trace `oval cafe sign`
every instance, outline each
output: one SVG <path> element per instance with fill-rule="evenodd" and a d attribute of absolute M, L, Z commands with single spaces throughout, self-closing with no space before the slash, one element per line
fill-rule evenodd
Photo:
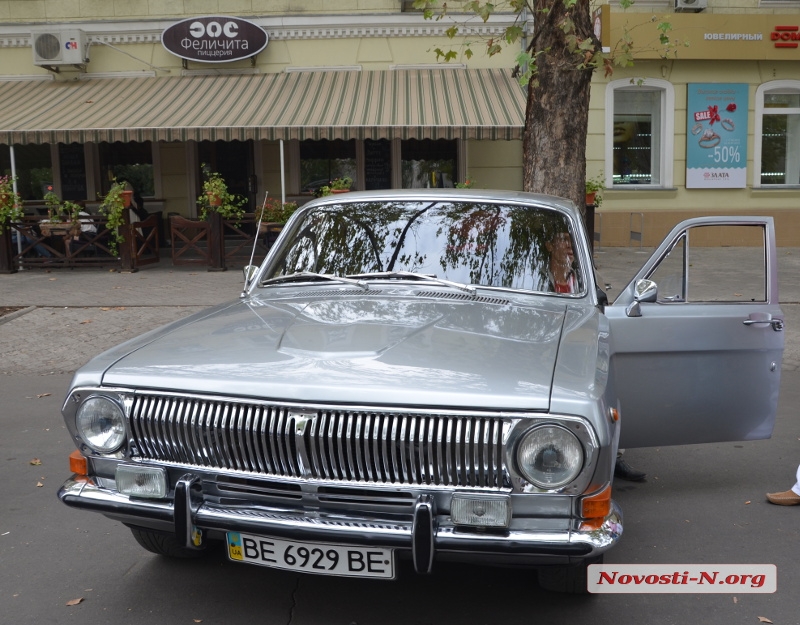
<path fill-rule="evenodd" d="M 192 17 L 176 23 L 164 30 L 161 37 L 163 46 L 174 55 L 189 60 L 213 63 L 228 62 L 252 57 L 266 47 L 269 35 L 259 26 L 241 18 L 222 16 Z"/>

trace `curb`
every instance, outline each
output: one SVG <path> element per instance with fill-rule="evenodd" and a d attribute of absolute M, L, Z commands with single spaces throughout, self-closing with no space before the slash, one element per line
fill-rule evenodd
<path fill-rule="evenodd" d="M 7 314 L 0 317 L 0 325 L 24 315 L 35 310 L 38 307 L 34 306 L 29 306 L 29 307 Z"/>

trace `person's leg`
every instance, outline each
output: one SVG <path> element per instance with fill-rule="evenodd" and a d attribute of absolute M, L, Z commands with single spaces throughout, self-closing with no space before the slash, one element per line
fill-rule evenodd
<path fill-rule="evenodd" d="M 614 476 L 617 478 L 629 481 L 639 482 L 644 481 L 646 477 L 646 473 L 637 470 L 630 466 L 623 458 L 624 453 L 624 449 L 620 449 L 618 452 L 615 465 Z"/>
<path fill-rule="evenodd" d="M 778 505 L 800 505 L 800 466 L 798 466 L 795 485 L 788 490 L 783 492 L 773 493 L 769 493 L 766 495 L 768 502 Z"/>

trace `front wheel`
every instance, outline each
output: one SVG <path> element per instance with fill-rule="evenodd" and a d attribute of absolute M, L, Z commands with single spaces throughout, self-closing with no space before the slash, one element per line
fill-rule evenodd
<path fill-rule="evenodd" d="M 196 558 L 201 557 L 206 554 L 206 549 L 190 549 L 179 543 L 174 536 L 134 527 L 129 527 L 135 540 L 146 550 L 159 555 L 174 558 Z"/>
<path fill-rule="evenodd" d="M 592 559 L 587 559 L 576 565 L 564 565 L 543 567 L 538 570 L 538 581 L 541 588 L 549 591 L 573 594 L 588 594 L 588 567 L 592 564 L 603 564 L 603 555 Z"/>

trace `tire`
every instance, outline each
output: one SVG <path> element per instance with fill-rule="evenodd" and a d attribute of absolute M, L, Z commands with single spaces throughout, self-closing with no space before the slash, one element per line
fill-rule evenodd
<path fill-rule="evenodd" d="M 543 567 L 538 570 L 538 581 L 541 588 L 548 591 L 572 594 L 587 594 L 588 568 L 589 564 L 601 564 L 604 556 L 585 560 L 577 565 L 568 565 Z"/>
<path fill-rule="evenodd" d="M 178 543 L 175 537 L 171 535 L 138 528 L 130 527 L 133 536 L 140 546 L 152 553 L 166 557 L 187 559 L 194 558 L 198 558 L 204 556 L 206 552 L 205 548 L 199 549 L 190 549 Z"/>

